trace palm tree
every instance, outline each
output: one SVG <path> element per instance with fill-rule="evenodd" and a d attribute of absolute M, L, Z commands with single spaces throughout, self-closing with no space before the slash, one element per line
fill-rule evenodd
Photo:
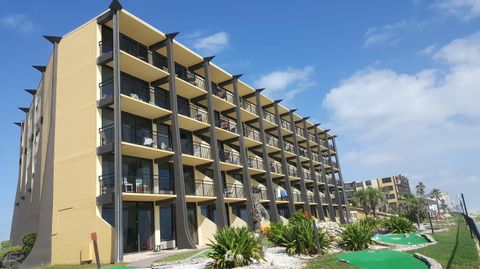
<path fill-rule="evenodd" d="M 439 199 L 440 201 L 441 191 L 439 189 L 435 188 L 431 190 L 430 194 L 430 198 L 435 199 L 437 207 L 437 214 L 438 212 L 437 216 L 438 215 L 440 214 Z"/>
<path fill-rule="evenodd" d="M 373 216 L 377 218 L 377 210 L 386 200 L 386 192 L 384 189 L 380 189 L 369 187 L 368 188 L 361 190 L 355 192 L 353 196 L 353 200 L 356 205 L 362 206 L 366 215 L 372 212 Z"/>
<path fill-rule="evenodd" d="M 414 195 L 407 193 L 409 194 L 405 194 L 401 197 L 399 209 L 399 214 L 409 219 L 414 222 L 419 222 L 426 217 L 427 212 L 426 211 L 426 205 L 423 199 L 418 197 L 412 196 Z"/>
<path fill-rule="evenodd" d="M 365 214 L 368 216 L 370 212 L 370 208 L 367 195 L 366 190 L 362 189 L 355 192 L 354 191 L 352 203 L 353 202 L 356 206 L 361 206 L 363 209 Z"/>
<path fill-rule="evenodd" d="M 426 186 L 422 183 L 424 182 L 419 182 L 416 186 L 416 195 L 420 197 L 424 197 L 425 195 L 425 190 Z"/>

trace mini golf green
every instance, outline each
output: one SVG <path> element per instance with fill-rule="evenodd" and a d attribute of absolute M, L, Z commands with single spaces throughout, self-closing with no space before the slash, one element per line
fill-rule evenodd
<path fill-rule="evenodd" d="M 362 269 L 406 269 L 404 268 L 413 269 L 429 269 L 428 265 L 422 261 L 409 254 L 401 252 L 389 250 L 372 251 L 366 250 L 361 251 L 353 252 L 339 254 L 336 256 L 338 259 L 347 261 L 348 263 L 358 267 Z"/>
<path fill-rule="evenodd" d="M 387 243 L 403 245 L 413 245 L 424 244 L 429 243 L 429 240 L 423 236 L 415 236 L 419 233 L 411 232 L 413 233 L 407 233 L 408 237 L 405 237 L 405 234 L 377 234 L 374 236 L 374 240 L 378 240 L 378 241 Z"/>

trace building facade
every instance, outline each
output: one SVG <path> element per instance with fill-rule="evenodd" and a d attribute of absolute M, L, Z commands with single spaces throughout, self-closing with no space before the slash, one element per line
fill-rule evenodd
<path fill-rule="evenodd" d="M 125 10 L 117 1 L 113 1 L 108 10 L 63 37 L 45 36 L 53 45 L 53 51 L 46 66 L 35 66 L 43 74 L 38 87 L 27 91 L 34 97 L 31 105 L 22 109 L 26 114 L 25 120 L 16 124 L 21 128 L 19 177 L 10 239 L 17 244 L 27 232 L 37 232 L 38 239 L 24 266 L 47 264 L 72 264 L 93 261 L 93 245 L 89 235 L 97 233 L 101 262 L 120 261 L 125 253 L 172 248 L 193 248 L 207 244 L 217 229 L 226 226 L 251 226 L 252 195 L 257 195 L 270 216 L 264 223 L 280 221 L 298 210 L 307 210 L 319 218 L 347 222 L 349 214 L 344 194 L 343 181 L 334 135 L 282 105 L 280 100 L 272 100 L 241 80 L 239 75 L 232 75 L 211 62 L 213 57 L 201 57 L 175 40 L 176 33 L 165 34 Z"/>
<path fill-rule="evenodd" d="M 382 188 L 387 191 L 386 197 L 387 199 L 387 206 L 384 210 L 390 207 L 399 207 L 399 202 L 403 194 L 410 194 L 411 192 L 408 178 L 402 175 L 393 176 L 375 179 L 360 181 L 356 181 L 345 183 L 345 193 L 348 200 L 351 204 L 353 195 L 356 191 L 365 189 L 369 187 L 376 188 Z"/>

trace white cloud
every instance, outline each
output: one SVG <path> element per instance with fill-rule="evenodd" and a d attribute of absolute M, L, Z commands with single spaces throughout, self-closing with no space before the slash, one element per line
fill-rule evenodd
<path fill-rule="evenodd" d="M 254 81 L 255 87 L 262 88 L 266 88 L 265 93 L 270 96 L 274 98 L 281 98 L 288 101 L 292 99 L 295 95 L 304 90 L 314 85 L 315 84 L 312 77 L 314 73 L 314 67 L 309 65 L 302 68 L 288 68 L 284 70 L 279 70 L 263 75 Z"/>
<path fill-rule="evenodd" d="M 480 173 L 477 164 L 480 145 L 480 104 L 480 32 L 454 41 L 436 50 L 432 48 L 430 52 L 434 68 L 421 70 L 413 75 L 389 69 L 370 68 L 359 71 L 342 81 L 326 95 L 322 105 L 332 114 L 328 124 L 335 128 L 334 132 L 340 135 L 340 148 L 343 143 L 351 145 L 342 159 L 345 167 L 351 171 L 358 170 L 358 174 L 368 174 L 370 170 L 379 173 L 398 174 L 427 175 L 426 183 L 457 192 L 476 188 L 471 184 L 469 188 L 468 182 L 478 182 L 478 176 L 471 175 Z M 353 175 L 347 175 L 351 180 Z"/>
<path fill-rule="evenodd" d="M 480 1 L 476 0 L 436 0 L 432 7 L 438 10 L 442 11 L 466 21 L 480 16 Z"/>
<path fill-rule="evenodd" d="M 433 21 L 426 20 L 424 21 L 403 20 L 395 23 L 382 26 L 378 26 L 372 27 L 367 30 L 365 34 L 364 47 L 367 48 L 378 46 L 387 45 L 394 45 L 400 42 L 402 38 L 402 34 L 411 32 L 418 31 L 433 23 Z"/>
<path fill-rule="evenodd" d="M 201 32 L 196 32 L 193 34 L 186 36 L 185 38 L 190 45 L 195 49 L 206 56 L 211 56 L 219 53 L 229 47 L 230 44 L 229 35 L 228 33 L 222 31 L 210 35 L 206 35 Z"/>
<path fill-rule="evenodd" d="M 0 24 L 4 27 L 10 28 L 13 29 L 18 30 L 24 33 L 29 33 L 34 31 L 38 28 L 37 27 L 33 22 L 32 20 L 28 18 L 28 16 L 21 14 L 7 14 L 9 15 L 5 15 L 0 18 Z"/>

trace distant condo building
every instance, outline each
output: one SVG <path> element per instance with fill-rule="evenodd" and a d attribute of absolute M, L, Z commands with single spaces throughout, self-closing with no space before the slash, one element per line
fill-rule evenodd
<path fill-rule="evenodd" d="M 347 183 L 345 183 L 345 191 L 347 199 L 350 204 L 354 193 L 359 190 L 365 189 L 369 187 L 376 188 L 384 188 L 387 192 L 387 206 L 390 207 L 399 206 L 399 201 L 403 194 L 411 193 L 409 182 L 408 178 L 402 175 L 393 176 L 375 179 L 359 181 L 355 181 Z"/>
<path fill-rule="evenodd" d="M 26 114 L 25 119 L 17 124 L 21 127 L 18 180 L 10 239 L 17 245 L 25 233 L 36 232 L 39 238 L 23 266 L 30 267 L 46 264 L 75 264 L 92 262 L 95 258 L 90 234 L 96 231 L 102 263 L 121 261 L 124 253 L 204 246 L 218 229 L 227 226 L 252 226 L 252 198 L 255 194 L 269 213 L 270 219 L 264 219 L 265 223 L 276 222 L 288 217 L 298 210 L 307 210 L 322 220 L 335 220 L 342 223 L 348 222 L 349 210 L 345 197 L 343 180 L 336 146 L 335 135 L 281 104 L 281 100 L 272 100 L 240 79 L 241 75 L 233 75 L 211 62 L 214 57 L 202 57 L 175 40 L 176 33 L 165 34 L 125 10 L 117 1 L 113 1 L 108 10 L 64 36 L 45 36 L 53 45 L 53 51 L 46 66 L 33 66 L 43 74 L 37 88 L 27 90 L 33 97 L 31 105 L 21 108 Z M 400 193 L 409 191 L 408 180 L 400 175 L 368 183 L 391 188 L 391 202 L 395 202 Z"/>

